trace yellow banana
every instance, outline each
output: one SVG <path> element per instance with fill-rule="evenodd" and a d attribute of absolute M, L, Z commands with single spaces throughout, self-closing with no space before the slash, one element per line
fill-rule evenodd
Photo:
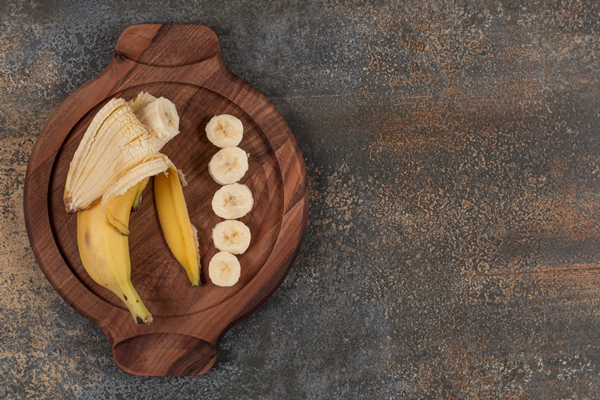
<path fill-rule="evenodd" d="M 136 323 L 150 323 L 153 319 L 151 314 L 141 300 L 131 281 L 131 267 L 128 238 L 120 232 L 109 222 L 106 211 L 101 209 L 99 200 L 90 207 L 77 213 L 77 238 L 80 257 L 85 270 L 96 283 L 110 290 L 124 302 L 134 319 Z M 108 208 L 128 232 L 130 212 L 135 199 L 140 191 L 140 186 L 146 183 L 142 182 L 133 186 L 122 195 L 115 198 Z"/>
<path fill-rule="evenodd" d="M 200 277 L 199 264 L 200 258 L 198 246 L 197 230 L 191 223 L 179 175 L 175 169 L 169 168 L 167 173 L 160 173 L 154 177 L 154 192 L 157 212 L 162 230 L 167 243 L 173 255 L 185 270 L 192 285 L 197 287 L 200 283 Z"/>

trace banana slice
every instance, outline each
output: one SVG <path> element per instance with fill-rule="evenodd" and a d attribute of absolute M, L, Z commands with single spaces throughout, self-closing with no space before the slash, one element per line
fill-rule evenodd
<path fill-rule="evenodd" d="M 228 252 L 234 254 L 243 254 L 248 249 L 251 239 L 251 234 L 250 230 L 243 222 L 235 220 L 226 220 L 217 224 L 212 231 L 212 236 L 215 247 L 219 250 Z"/>
<path fill-rule="evenodd" d="M 252 209 L 254 202 L 250 189 L 245 185 L 237 183 L 227 185 L 223 186 L 215 192 L 211 203 L 213 211 L 220 217 L 226 219 L 237 219 L 243 217 Z"/>
<path fill-rule="evenodd" d="M 209 173 L 216 182 L 222 185 L 231 184 L 239 181 L 246 173 L 249 167 L 247 153 L 239 147 L 225 147 L 216 153 L 212 158 L 208 165 L 208 169 Z"/>
<path fill-rule="evenodd" d="M 217 286 L 228 287 L 235 285 L 239 280 L 241 273 L 241 267 L 238 258 L 230 253 L 222 251 L 214 255 L 209 264 L 208 270 L 211 281 Z"/>
<path fill-rule="evenodd" d="M 241 121 L 233 115 L 227 114 L 221 114 L 211 118 L 206 127 L 205 130 L 208 139 L 216 146 L 221 148 L 237 146 L 241 141 L 243 136 L 243 125 Z"/>

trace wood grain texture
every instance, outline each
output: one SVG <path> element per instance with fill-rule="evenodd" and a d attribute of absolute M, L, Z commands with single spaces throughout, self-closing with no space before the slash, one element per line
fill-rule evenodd
<path fill-rule="evenodd" d="M 134 25 L 123 31 L 117 43 L 115 55 L 106 69 L 94 79 L 82 86 L 63 102 L 48 121 L 35 144 L 28 166 L 25 184 L 24 209 L 28 235 L 39 265 L 54 288 L 70 305 L 101 328 L 112 345 L 115 362 L 125 372 L 136 375 L 198 375 L 208 371 L 215 361 L 219 342 L 228 329 L 258 308 L 279 286 L 289 271 L 300 247 L 307 223 L 308 201 L 306 173 L 301 153 L 287 124 L 272 104 L 254 88 L 231 72 L 224 63 L 216 34 L 207 27 L 198 25 Z M 180 118 L 180 133 L 162 149 L 184 173 L 189 184 L 184 190 L 192 223 L 199 229 L 202 287 L 191 287 L 182 268 L 171 255 L 159 228 L 151 184 L 145 191 L 141 208 L 132 215 L 130 242 L 133 284 L 155 318 L 151 325 L 133 325 L 129 313 L 116 296 L 93 282 L 81 265 L 76 245 L 76 215 L 65 214 L 62 197 L 69 164 L 83 134 L 97 111 L 112 97 L 132 98 L 141 90 L 168 98 L 176 104 Z M 207 140 L 203 129 L 211 116 L 228 112 L 241 119 L 245 128 L 244 140 L 238 145 L 250 154 L 250 169 L 242 180 L 253 192 L 255 207 L 242 221 L 251 228 L 252 242 L 247 252 L 239 257 L 242 268 L 241 282 L 230 288 L 215 287 L 208 278 L 207 265 L 216 251 L 210 238 L 212 228 L 221 220 L 211 211 L 210 200 L 219 187 L 208 174 L 207 163 L 218 150 Z"/>

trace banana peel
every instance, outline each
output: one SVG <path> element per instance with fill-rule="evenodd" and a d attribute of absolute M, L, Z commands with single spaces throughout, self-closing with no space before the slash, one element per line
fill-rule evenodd
<path fill-rule="evenodd" d="M 100 109 L 89 125 L 71 162 L 65 183 L 64 202 L 66 212 L 77 213 L 77 238 L 80 257 L 85 270 L 96 283 L 108 289 L 120 298 L 127 307 L 136 323 L 151 323 L 153 318 L 131 282 L 131 267 L 128 238 L 130 234 L 129 221 L 131 212 L 140 206 L 142 194 L 151 176 L 162 175 L 154 189 L 164 234 L 173 254 L 185 254 L 184 258 L 176 256 L 188 273 L 192 286 L 200 285 L 198 243 L 196 229 L 191 225 L 182 189 L 183 177 L 168 157 L 160 152 L 163 146 L 179 132 L 179 118 L 174 103 L 162 97 L 158 98 L 141 91 L 132 101 L 114 98 Z"/>

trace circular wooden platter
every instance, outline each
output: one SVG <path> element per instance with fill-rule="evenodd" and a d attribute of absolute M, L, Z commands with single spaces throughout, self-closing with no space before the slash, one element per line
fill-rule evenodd
<path fill-rule="evenodd" d="M 61 104 L 46 124 L 35 145 L 29 162 L 25 181 L 24 204 L 25 219 L 30 242 L 38 263 L 55 290 L 76 310 L 101 328 L 111 343 L 116 364 L 125 372 L 136 375 L 198 375 L 208 371 L 215 361 L 219 342 L 228 329 L 258 308 L 279 286 L 289 271 L 299 250 L 306 227 L 308 211 L 307 178 L 302 156 L 289 127 L 274 106 L 254 88 L 229 70 L 222 57 L 217 36 L 205 25 L 133 25 L 124 30 L 118 40 L 114 57 L 102 73 L 76 91 Z M 91 280 L 81 265 L 76 243 L 76 215 L 65 213 L 63 201 L 64 184 L 71 159 L 87 127 L 98 110 L 110 99 L 116 97 L 131 99 L 142 90 L 174 101 L 180 116 L 180 132 L 162 151 L 183 171 L 189 184 L 183 189 L 192 222 L 198 230 L 200 244 L 202 286 L 192 288 L 183 269 L 172 256 L 161 232 L 154 204 L 152 184 L 145 190 L 141 208 L 132 215 L 130 243 L 133 283 L 154 318 L 151 325 L 136 325 L 125 307 L 117 297 Z M 241 219 L 252 231 L 252 242 L 247 252 L 239 257 L 242 268 L 241 280 L 231 288 L 218 287 L 209 282 L 207 264 L 216 251 L 211 239 L 211 230 L 221 219 L 214 214 L 210 204 L 213 194 L 220 186 L 212 180 L 207 169 L 208 161 L 219 150 L 206 139 L 204 127 L 212 115 L 229 113 L 241 119 L 245 128 L 244 138 L 239 146 L 249 154 L 250 169 L 241 181 L 252 190 L 255 202 L 253 210 Z"/>

